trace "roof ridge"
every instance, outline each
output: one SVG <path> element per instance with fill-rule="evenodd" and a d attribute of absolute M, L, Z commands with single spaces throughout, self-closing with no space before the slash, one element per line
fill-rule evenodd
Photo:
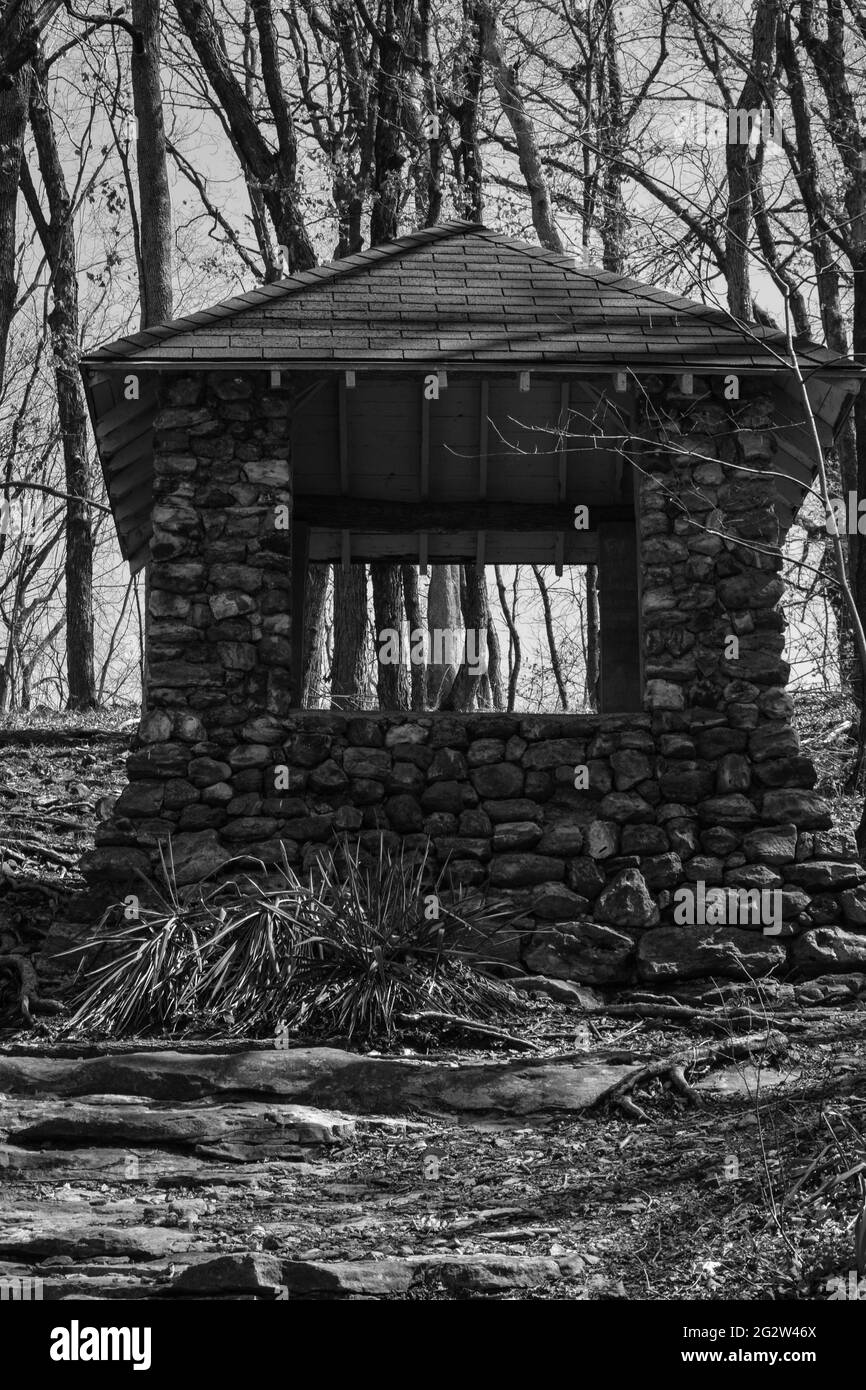
<path fill-rule="evenodd" d="M 264 301 L 286 298 L 318 284 L 330 283 L 370 269 L 378 261 L 395 259 L 436 241 L 443 241 L 468 232 L 486 230 L 483 224 L 457 218 L 426 228 L 421 228 L 376 247 L 370 248 L 256 287 L 239 295 L 233 295 L 195 312 L 154 325 L 103 344 L 85 354 L 85 358 L 110 355 L 113 350 L 122 349 L 124 356 L 140 347 L 150 346 L 156 341 L 163 342 L 178 334 L 190 331 L 204 322 L 233 316 Z"/>

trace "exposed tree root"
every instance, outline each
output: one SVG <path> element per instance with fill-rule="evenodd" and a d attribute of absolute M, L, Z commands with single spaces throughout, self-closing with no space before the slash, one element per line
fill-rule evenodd
<path fill-rule="evenodd" d="M 30 961 L 25 957 L 7 954 L 0 956 L 0 970 L 7 969 L 16 973 L 18 977 L 18 987 L 17 1004 L 21 1015 L 30 1027 L 34 1024 L 34 1014 L 57 1014 L 63 1011 L 63 1005 L 57 1001 L 42 997 L 39 993 L 39 984 L 36 972 Z"/>
<path fill-rule="evenodd" d="M 649 1081 L 665 1076 L 692 1103 L 699 1102 L 699 1096 L 686 1080 L 683 1070 L 700 1062 L 714 1062 L 723 1058 L 736 1059 L 756 1053 L 786 1054 L 788 1043 L 781 1033 L 770 1031 L 692 1048 L 648 1064 L 632 1077 L 618 1084 L 609 1091 L 605 1098 L 618 1104 L 629 1092 Z"/>

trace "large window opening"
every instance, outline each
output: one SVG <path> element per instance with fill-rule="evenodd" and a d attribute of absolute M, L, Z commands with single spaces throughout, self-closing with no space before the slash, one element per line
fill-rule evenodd
<path fill-rule="evenodd" d="M 451 711 L 594 712 L 600 708 L 600 633 L 597 566 L 535 564 L 431 564 L 425 574 L 418 565 L 356 562 L 349 565 L 311 565 L 307 580 L 302 706 L 310 709 Z"/>

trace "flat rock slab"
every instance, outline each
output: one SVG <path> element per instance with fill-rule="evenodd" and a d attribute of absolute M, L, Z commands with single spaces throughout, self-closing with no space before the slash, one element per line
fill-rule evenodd
<path fill-rule="evenodd" d="M 166 1227 L 144 1226 L 116 1227 L 100 1221 L 99 1214 L 86 1207 L 76 1215 L 67 1212 L 51 1215 L 49 1203 L 43 1203 L 44 1214 L 32 1216 L 18 1223 L 5 1212 L 0 1237 L 0 1256 L 25 1260 L 36 1260 L 54 1256 L 69 1255 L 75 1261 L 102 1256 L 125 1256 L 134 1261 L 147 1261 L 188 1251 L 195 1238 L 188 1231 Z"/>
<path fill-rule="evenodd" d="M 225 1055 L 145 1052 L 81 1059 L 0 1057 L 0 1091 L 17 1095 L 51 1094 L 65 1097 L 113 1094 L 175 1103 L 211 1096 L 276 1096 L 296 1104 L 381 1115 L 398 1114 L 411 1110 L 468 1116 L 486 1114 L 519 1115 L 576 1113 L 593 1105 L 617 1085 L 638 1074 L 639 1066 L 608 1064 L 574 1057 L 455 1065 L 412 1059 L 370 1058 L 331 1048 L 302 1048 L 284 1051 L 257 1051 Z"/>
<path fill-rule="evenodd" d="M 515 1288 L 530 1289 L 581 1273 L 583 1265 L 578 1254 L 561 1258 L 489 1254 L 420 1256 L 359 1261 L 317 1261 L 285 1260 L 262 1254 L 248 1252 L 217 1257 L 185 1268 L 172 1283 L 175 1294 L 201 1295 L 219 1293 L 287 1291 L 290 1297 L 379 1297 L 405 1295 L 411 1288 L 436 1280 L 451 1292 L 491 1293 Z"/>
<path fill-rule="evenodd" d="M 133 1152 L 115 1148 L 30 1149 L 0 1143 L 0 1183 L 5 1179 L 23 1183 L 112 1181 L 127 1184 L 143 1183 L 155 1187 L 216 1185 L 254 1187 L 261 1178 L 274 1171 L 272 1156 L 268 1155 L 270 1165 L 243 1162 L 225 1166 L 202 1158 L 154 1148 Z M 301 1170 L 320 1174 L 322 1167 L 293 1162 L 285 1168 L 293 1176 Z"/>
<path fill-rule="evenodd" d="M 765 1089 L 774 1089 L 794 1084 L 800 1077 L 800 1071 L 781 1072 L 770 1068 L 758 1068 L 751 1064 L 745 1064 L 739 1067 L 729 1067 L 722 1071 L 713 1072 L 695 1083 L 695 1089 L 704 1092 L 738 1095 L 753 1096 Z"/>
<path fill-rule="evenodd" d="M 0 1131 L 5 1132 L 13 1145 L 26 1146 L 47 1140 L 86 1141 L 96 1145 L 176 1145 L 194 1148 L 203 1144 L 239 1143 L 265 1146 L 269 1152 L 290 1145 L 331 1145 L 352 1139 L 355 1133 L 355 1122 L 349 1117 L 307 1106 L 269 1104 L 261 1102 L 207 1106 L 180 1105 L 170 1108 L 136 1101 L 111 1104 L 104 1096 L 98 1104 L 62 1099 L 27 1099 L 0 1104 Z"/>

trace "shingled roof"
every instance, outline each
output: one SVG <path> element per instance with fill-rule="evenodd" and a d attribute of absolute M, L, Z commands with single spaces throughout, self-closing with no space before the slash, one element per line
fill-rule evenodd
<path fill-rule="evenodd" d="M 449 222 L 225 300 L 208 309 L 120 339 L 88 354 L 82 360 L 85 388 L 122 551 L 135 571 L 146 561 L 151 527 L 153 421 L 157 406 L 157 380 L 164 371 L 273 369 L 325 372 L 354 368 L 381 372 L 444 368 L 454 371 L 579 373 L 685 371 L 702 374 L 783 373 L 790 390 L 785 338 L 779 330 L 736 322 L 728 313 L 519 241 L 470 222 Z M 813 343 L 800 340 L 796 347 L 817 413 L 832 432 L 864 369 Z M 139 397 L 130 403 L 122 385 L 132 366 L 139 378 Z"/>
<path fill-rule="evenodd" d="M 269 365 L 434 363 L 498 365 L 621 363 L 684 366 L 695 371 L 779 367 L 786 340 L 779 330 L 737 323 L 726 312 L 527 244 L 472 223 L 456 221 L 436 226 L 221 302 L 208 309 L 117 340 L 86 356 L 84 366 L 127 363 L 166 368 L 183 364 L 222 367 L 261 362 Z M 813 367 L 851 370 L 852 364 L 811 343 L 797 343 L 801 357 Z"/>

